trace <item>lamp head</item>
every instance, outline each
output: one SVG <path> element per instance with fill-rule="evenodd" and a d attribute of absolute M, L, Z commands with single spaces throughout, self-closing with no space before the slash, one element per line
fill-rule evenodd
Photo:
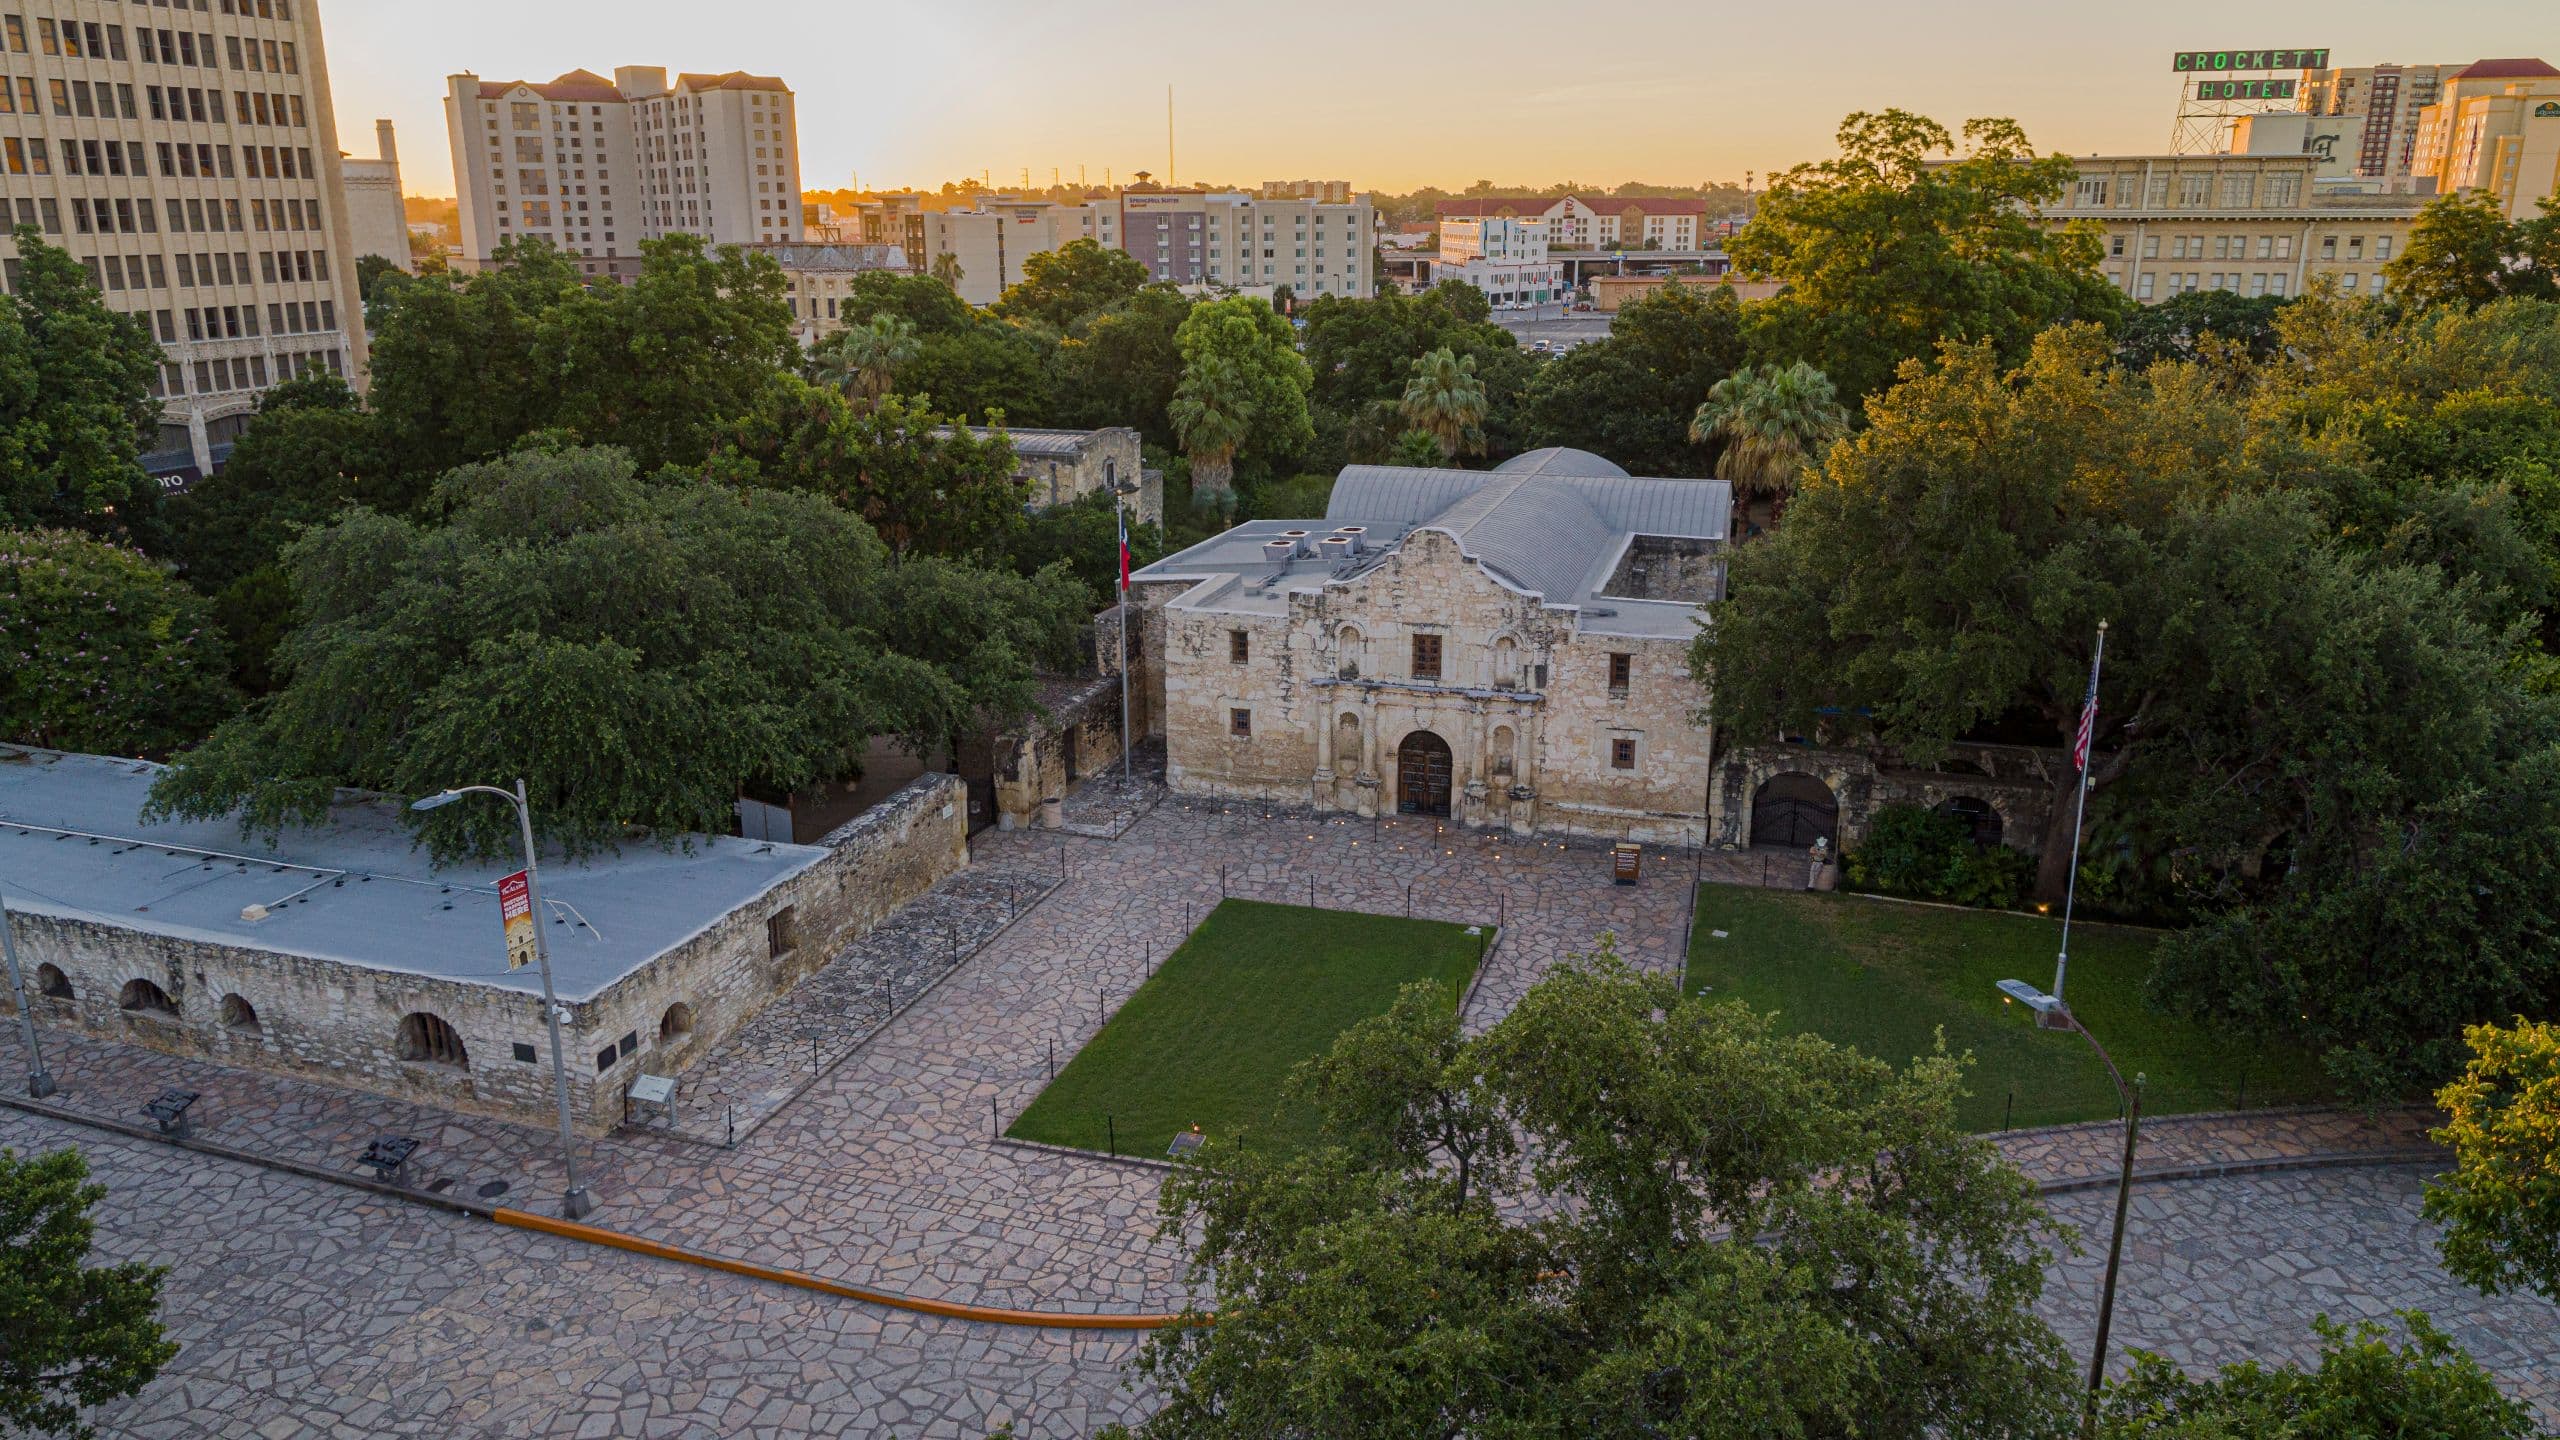
<path fill-rule="evenodd" d="M 414 811 L 431 811 L 452 803 L 462 798 L 461 792 L 449 789 L 434 795 L 422 798 L 413 802 L 410 807 Z"/>
<path fill-rule="evenodd" d="M 1997 981 L 1997 988 L 2012 1000 L 2025 1004 L 2040 1014 L 2054 1014 L 2064 1010 L 2063 1002 L 2056 997 L 2042 992 L 2026 982 L 2013 979 Z"/>

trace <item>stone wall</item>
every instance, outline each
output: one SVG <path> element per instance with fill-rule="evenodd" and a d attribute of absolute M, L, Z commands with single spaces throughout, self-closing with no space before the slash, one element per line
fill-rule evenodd
<path fill-rule="evenodd" d="M 1601 592 L 1607 596 L 1706 605 L 1721 597 L 1725 565 L 1719 542 L 1668 537 L 1634 535 Z"/>
<path fill-rule="evenodd" d="M 18 911 L 12 914 L 36 1019 L 48 1027 L 539 1125 L 556 1121 L 548 1051 L 539 994 Z M 905 902 L 967 863 L 962 786 L 952 775 L 924 776 L 826 838 L 827 856 L 592 997 L 567 1000 L 563 1032 L 574 1122 L 586 1133 L 601 1133 L 622 1120 L 623 1092 L 640 1073 L 677 1073 Z M 402 1058 L 402 1021 L 413 1013 L 434 1016 L 460 1038 L 463 1064 Z M 118 1001 L 133 980 L 148 980 L 167 997 L 172 1013 L 122 1009 Z M 45 966 L 59 972 L 73 993 L 68 999 L 36 994 Z M 685 1024 L 668 1027 L 669 1013 L 680 1004 Z"/>
<path fill-rule="evenodd" d="M 1034 828 L 1048 823 L 1041 808 L 1047 798 L 1063 798 L 1084 778 L 1120 763 L 1121 689 L 1117 674 L 1059 683 L 1042 702 L 1048 713 L 1017 734 L 1001 738 L 998 748 L 999 764 L 995 777 L 998 823 L 1003 828 Z M 1133 711 L 1137 698 L 1134 687 L 1130 698 Z"/>
<path fill-rule="evenodd" d="M 1787 745 L 1741 748 L 1723 756 L 1717 770 L 1714 829 L 1719 846 L 1740 847 L 1750 843 L 1754 800 L 1766 783 L 1782 774 L 1810 775 L 1830 788 L 1838 808 L 1836 845 L 1846 849 L 1862 843 L 1876 810 L 1892 804 L 1934 808 L 1964 797 L 1981 801 L 2000 817 L 2002 844 L 2033 854 L 2040 853 L 2054 797 L 2050 775 L 2068 762 L 2058 751 L 2020 746 L 1957 744 L 1937 767 L 1913 766 L 1890 750 Z"/>
<path fill-rule="evenodd" d="M 1140 433 L 1128 427 L 1110 427 L 1086 433 L 1074 456 L 1019 453 L 1016 474 L 1028 484 L 1030 504 L 1044 509 L 1072 502 L 1087 495 L 1102 492 L 1114 481 L 1138 483 L 1141 487 L 1132 507 L 1139 522 L 1162 523 L 1162 471 L 1148 473 L 1143 466 Z"/>
<path fill-rule="evenodd" d="M 1368 574 L 1289 596 L 1285 613 L 1220 606 L 1230 599 L 1214 583 L 1158 609 L 1165 631 L 1162 684 L 1169 784 L 1178 792 L 1263 798 L 1367 815 L 1397 810 L 1403 742 L 1426 729 L 1451 748 L 1452 820 L 1524 834 L 1565 831 L 1695 845 L 1704 834 L 1712 734 L 1692 719 L 1704 697 L 1686 671 L 1687 637 L 1585 634 L 1583 617 L 1502 585 L 1469 560 L 1447 534 L 1426 528 Z M 1439 636 L 1442 674 L 1435 680 L 1412 675 L 1413 637 Z M 1629 685 L 1611 688 L 1611 655 L 1628 656 Z M 1614 741 L 1632 744 L 1631 766 L 1618 768 Z"/>

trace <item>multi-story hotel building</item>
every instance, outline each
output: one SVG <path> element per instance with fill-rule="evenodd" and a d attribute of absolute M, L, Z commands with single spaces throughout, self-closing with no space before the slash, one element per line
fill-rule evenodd
<path fill-rule="evenodd" d="M 2460 67 L 2449 64 L 2386 64 L 2304 71 L 2298 93 L 2300 109 L 2315 116 L 2356 118 L 2362 122 L 2352 153 L 2336 156 L 2353 175 L 2397 189 L 2411 188 L 2414 155 L 2422 111 L 2440 97 L 2446 79 Z"/>
<path fill-rule="evenodd" d="M 1135 187 L 1083 206 L 1092 218 L 1091 234 L 1105 246 L 1121 249 L 1147 266 L 1152 281 L 1267 296 L 1284 286 L 1301 302 L 1326 295 L 1365 297 L 1376 293 L 1376 210 L 1363 196 L 1342 204 L 1303 198 L 1267 198 L 1236 192 L 1174 191 Z"/>
<path fill-rule="evenodd" d="M 1150 279 L 1204 292 L 1233 292 L 1269 298 L 1284 286 L 1300 301 L 1323 295 L 1364 296 L 1376 293 L 1376 210 L 1363 195 L 1339 202 L 1295 196 L 1167 189 L 1141 184 L 1119 192 L 1090 195 L 1082 205 L 988 195 L 966 209 L 926 210 L 916 195 L 892 195 L 856 206 L 862 238 L 869 243 L 902 245 L 915 272 L 931 274 L 946 255 L 960 266 L 956 292 L 975 306 L 990 304 L 1020 279 L 1029 257 L 1085 238 L 1129 254 L 1146 266 Z"/>
<path fill-rule="evenodd" d="M 0 203 L 10 225 L 30 226 L 85 265 L 111 308 L 144 317 L 165 351 L 153 389 L 164 410 L 147 468 L 173 490 L 217 467 L 263 391 L 314 365 L 362 383 L 366 346 L 318 10 L 312 0 L 196 0 L 186 5 L 135 0 L 24 0 L 0 14 Z M 0 281 L 17 285 L 15 242 L 0 233 Z"/>
<path fill-rule="evenodd" d="M 695 234 L 714 244 L 771 244 L 802 238 L 794 95 L 781 80 L 735 72 L 723 75 L 679 74 L 671 85 L 663 67 L 623 67 L 610 79 L 579 69 L 547 83 L 485 82 L 469 73 L 449 77 L 446 110 L 458 201 L 463 265 L 475 269 L 516 236 L 546 238 L 593 275 L 628 278 L 638 273 L 641 241 L 671 234 Z"/>
<path fill-rule="evenodd" d="M 2433 180 L 2438 193 L 2478 192 L 2494 196 L 2509 220 L 2534 219 L 2541 199 L 2560 192 L 2560 70 L 2536 58 L 2479 60 L 2447 76 L 2440 97 L 2422 112 L 2412 164 L 2419 176 Z"/>
<path fill-rule="evenodd" d="M 1542 304 L 1560 296 L 1563 287 L 1561 267 L 1549 259 L 1549 222 L 1542 218 L 1487 217 L 1443 220 L 1439 227 L 1436 281 L 1460 281 L 1480 290 L 1491 304 Z"/>
<path fill-rule="evenodd" d="M 341 157 L 349 220 L 350 247 L 359 258 L 378 255 L 406 271 L 413 271 L 403 186 L 393 122 L 385 118 L 375 121 L 376 153 L 375 158 Z"/>
<path fill-rule="evenodd" d="M 2320 161 L 2313 155 L 2190 154 L 2083 158 L 2077 161 L 2079 176 L 2061 201 L 2042 212 L 2052 224 L 2092 221 L 2104 232 L 2102 270 L 2109 280 L 2142 303 L 2157 303 L 2194 290 L 2219 289 L 2245 295 L 2299 296 L 2322 276 L 2332 277 L 2342 294 L 2371 296 L 2384 293 L 2383 267 L 2404 248 L 2424 198 L 2416 195 L 2343 193 L 2313 185 Z"/>
<path fill-rule="evenodd" d="M 1707 231 L 1704 199 L 1673 197 L 1605 197 L 1568 195 L 1559 197 L 1477 197 L 1440 201 L 1435 211 L 1440 220 L 1480 218 L 1542 218 L 1548 221 L 1551 245 L 1558 249 L 1642 249 L 1676 251 L 1700 251 Z"/>

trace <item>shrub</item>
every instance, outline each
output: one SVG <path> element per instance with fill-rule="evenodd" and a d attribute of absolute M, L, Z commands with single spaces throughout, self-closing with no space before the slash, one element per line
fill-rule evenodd
<path fill-rule="evenodd" d="M 1865 842 L 1846 857 L 1847 878 L 1855 889 L 1995 909 L 2013 908 L 2021 903 L 2033 881 L 2034 863 L 2025 853 L 2004 846 L 1975 844 L 1968 823 L 1961 818 L 1919 806 L 1883 806 L 1873 816 Z"/>

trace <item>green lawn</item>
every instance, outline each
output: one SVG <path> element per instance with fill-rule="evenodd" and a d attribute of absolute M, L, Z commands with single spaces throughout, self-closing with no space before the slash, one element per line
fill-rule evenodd
<path fill-rule="evenodd" d="M 1282 1084 L 1298 1062 L 1327 1050 L 1344 1028 L 1390 1008 L 1400 987 L 1417 979 L 1440 982 L 1455 1006 L 1493 933 L 1469 936 L 1464 926 L 1229 899 L 1220 904 L 1067 1065 L 1006 1133 L 1018 1138 L 1098 1150 L 1115 1140 L 1119 1153 L 1160 1156 L 1176 1133 L 1196 1123 L 1212 1134 L 1299 1132 L 1305 1120 L 1279 1106 Z"/>
<path fill-rule="evenodd" d="M 2079 1034 L 2036 1029 L 2029 1012 L 1996 992 L 1995 981 L 2016 977 L 2044 990 L 2052 981 L 2060 924 L 2042 918 L 1905 905 L 1852 896 L 1708 885 L 1701 889 L 1685 988 L 1779 1012 L 1783 1026 L 1819 1034 L 1899 1065 L 1929 1050 L 1942 1027 L 1950 1051 L 1975 1055 L 1963 1119 L 1973 1129 L 2050 1124 L 2115 1116 L 2120 1105 L 2102 1064 Z M 2146 1073 L 2146 1114 L 2231 1108 L 2244 1091 L 2248 1105 L 2333 1097 L 2316 1061 L 2306 1052 L 2209 1032 L 2150 1010 L 2141 998 L 2155 932 L 2077 923 L 2066 990 L 2073 1009 L 2115 1058 L 2127 1079 Z"/>

